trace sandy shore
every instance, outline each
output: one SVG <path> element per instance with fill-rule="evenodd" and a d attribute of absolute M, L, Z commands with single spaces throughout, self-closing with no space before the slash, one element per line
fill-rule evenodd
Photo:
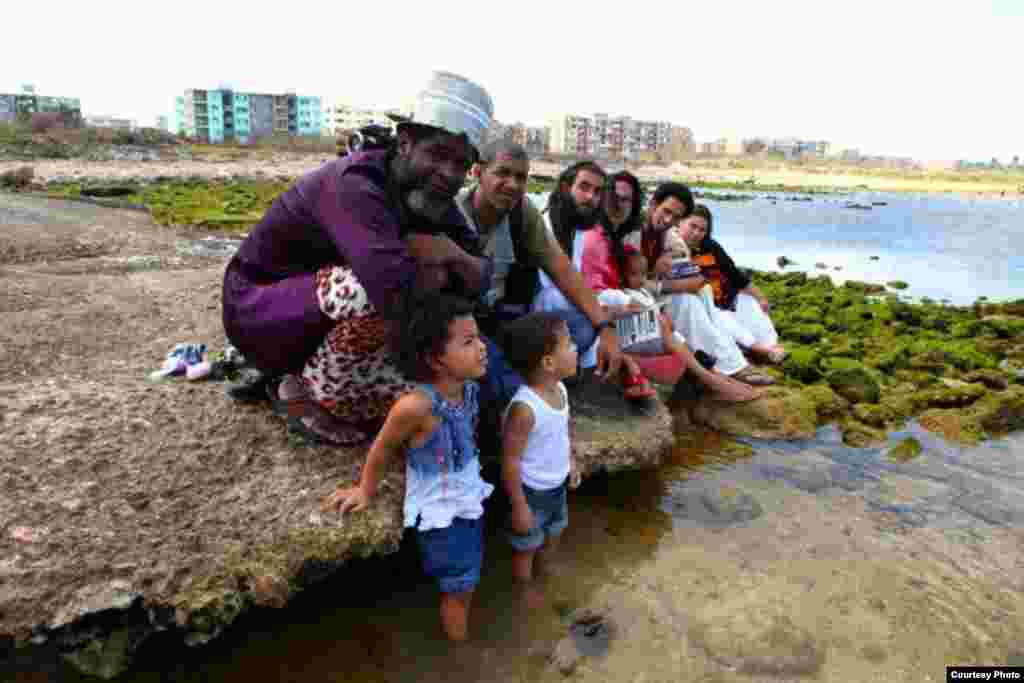
<path fill-rule="evenodd" d="M 753 177 L 757 182 L 750 189 L 781 185 L 790 188 L 832 188 L 839 191 L 861 189 L 892 192 L 958 193 L 1013 198 L 1024 197 L 1024 189 L 1019 176 L 1007 176 L 1006 182 L 978 181 L 965 175 L 960 178 L 937 177 L 915 172 L 868 175 L 848 173 L 827 168 L 793 168 L 731 169 L 692 162 L 688 164 L 648 165 L 630 168 L 642 181 L 649 182 L 672 178 L 692 183 L 746 183 Z M 41 182 L 70 181 L 81 178 L 103 179 L 113 181 L 147 178 L 177 178 L 195 176 L 207 178 L 229 178 L 233 176 L 294 178 L 334 158 L 329 153 L 251 151 L 232 149 L 218 155 L 199 155 L 192 159 L 179 159 L 176 154 L 162 153 L 159 161 L 136 161 L 39 160 L 28 162 L 0 160 L 0 174 L 27 165 L 33 168 L 36 179 Z M 531 165 L 531 173 L 556 178 L 563 165 L 535 160 Z M 618 164 L 609 164 L 609 168 L 618 168 Z"/>

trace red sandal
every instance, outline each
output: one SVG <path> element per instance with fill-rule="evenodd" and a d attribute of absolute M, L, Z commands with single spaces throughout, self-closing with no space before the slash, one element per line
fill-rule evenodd
<path fill-rule="evenodd" d="M 644 375 L 638 373 L 631 375 L 625 375 L 623 381 L 623 392 L 626 399 L 631 400 L 637 400 L 651 398 L 658 394 L 649 381 Z"/>

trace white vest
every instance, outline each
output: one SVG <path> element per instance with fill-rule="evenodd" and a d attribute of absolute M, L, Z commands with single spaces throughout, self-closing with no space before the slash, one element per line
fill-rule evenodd
<path fill-rule="evenodd" d="M 527 405 L 533 413 L 534 425 L 528 436 L 526 447 L 521 457 L 521 477 L 524 484 L 535 490 L 552 490 L 565 482 L 570 470 L 569 405 L 566 387 L 559 381 L 558 385 L 565 406 L 560 410 L 555 410 L 540 396 L 525 384 L 521 386 L 511 400 L 509 408 L 517 402 Z"/>

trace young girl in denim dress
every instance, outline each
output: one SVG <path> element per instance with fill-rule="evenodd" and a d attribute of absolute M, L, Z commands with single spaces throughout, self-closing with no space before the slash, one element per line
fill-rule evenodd
<path fill-rule="evenodd" d="M 438 582 L 441 594 L 440 615 L 446 635 L 452 640 L 466 639 L 468 613 L 475 588 L 479 582 L 483 555 L 483 502 L 492 492 L 494 487 L 482 480 L 475 434 L 478 412 L 478 379 L 486 373 L 487 353 L 472 313 L 472 303 L 449 296 L 439 296 L 420 303 L 406 317 L 398 351 L 398 362 L 404 373 L 421 385 L 401 398 L 391 409 L 382 428 L 371 447 L 358 486 L 338 490 L 324 503 L 327 508 L 339 507 L 342 513 L 364 509 L 377 491 L 386 459 L 405 453 L 406 461 L 406 490 L 404 502 L 404 526 L 414 528 L 425 571 Z"/>

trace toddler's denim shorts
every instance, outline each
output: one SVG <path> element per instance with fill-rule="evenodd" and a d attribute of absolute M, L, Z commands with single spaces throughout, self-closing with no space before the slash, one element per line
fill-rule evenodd
<path fill-rule="evenodd" d="M 437 581 L 442 593 L 464 593 L 473 590 L 478 584 L 480 580 L 483 555 L 483 518 L 469 519 L 455 517 L 449 527 L 415 532 L 425 572 Z"/>
<path fill-rule="evenodd" d="M 548 537 L 557 536 L 568 527 L 567 482 L 563 482 L 560 486 L 549 490 L 537 490 L 523 485 L 526 500 L 534 517 L 534 525 L 527 534 L 522 535 L 509 530 L 508 535 L 509 542 L 516 551 L 527 552 L 540 548 Z"/>

